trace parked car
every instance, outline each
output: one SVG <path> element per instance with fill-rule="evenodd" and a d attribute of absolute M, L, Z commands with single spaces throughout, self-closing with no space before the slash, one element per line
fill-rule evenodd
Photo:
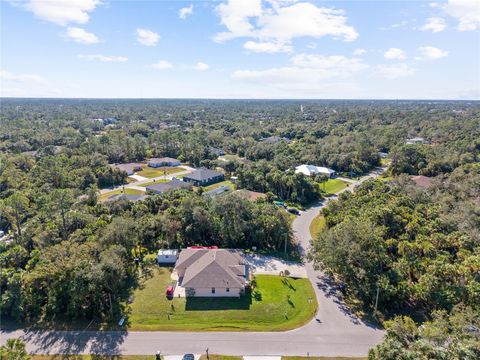
<path fill-rule="evenodd" d="M 174 294 L 174 287 L 170 285 L 171 286 L 168 286 L 166 290 L 166 294 L 167 298 L 172 298 Z"/>
<path fill-rule="evenodd" d="M 194 355 L 192 354 L 184 354 L 182 360 L 194 360 Z"/>
<path fill-rule="evenodd" d="M 293 214 L 298 215 L 300 214 L 300 211 L 298 209 L 290 207 L 289 208 L 288 206 L 287 211 Z"/>

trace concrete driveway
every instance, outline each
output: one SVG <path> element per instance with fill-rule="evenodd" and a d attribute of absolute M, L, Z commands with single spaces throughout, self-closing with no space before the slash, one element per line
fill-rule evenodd
<path fill-rule="evenodd" d="M 250 267 L 251 271 L 255 274 L 277 275 L 281 272 L 285 272 L 285 270 L 289 270 L 290 276 L 297 278 L 307 278 L 307 272 L 305 266 L 302 264 L 284 260 L 277 258 L 269 256 L 257 255 L 252 255 L 248 254 L 250 255 L 246 255 L 246 260 Z"/>
<path fill-rule="evenodd" d="M 155 354 L 158 349 L 165 355 L 171 355 L 187 353 L 203 354 L 208 347 L 211 354 L 266 356 L 294 355 L 299 356 L 341 356 L 345 357 L 366 356 L 370 348 L 382 341 L 385 332 L 361 320 L 354 315 L 338 296 L 334 285 L 322 272 L 316 271 L 311 263 L 306 263 L 305 267 L 308 276 L 313 285 L 319 306 L 315 318 L 303 327 L 283 332 L 172 332 L 162 331 L 140 332 L 112 331 L 61 331 L 29 330 L 0 331 L 0 344 L 4 344 L 8 338 L 22 337 L 26 342 L 28 352 L 36 354 L 106 354 L 110 355 L 121 354 L 130 355 Z M 311 238 L 308 226 L 321 208 L 327 204 L 328 200 L 301 213 L 293 223 L 293 230 L 303 254 L 309 250 Z M 357 181 L 343 191 L 352 191 L 355 186 L 369 178 L 378 176 L 383 170 L 379 170 Z"/>

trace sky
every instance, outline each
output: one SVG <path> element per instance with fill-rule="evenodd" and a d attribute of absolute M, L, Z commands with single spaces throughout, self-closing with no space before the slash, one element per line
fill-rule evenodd
<path fill-rule="evenodd" d="M 185 98 L 402 99 L 480 99 L 480 0 L 416 1 L 232 0 L 200 1 L 40 0 L 0 0 L 0 97 L 137 98 Z"/>

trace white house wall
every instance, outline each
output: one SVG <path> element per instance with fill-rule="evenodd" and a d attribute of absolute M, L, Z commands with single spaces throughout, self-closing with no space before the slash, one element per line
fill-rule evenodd
<path fill-rule="evenodd" d="M 230 292 L 227 292 L 225 288 L 215 288 L 215 294 L 212 294 L 211 289 L 212 288 L 195 288 L 195 297 L 239 297 L 240 295 L 240 288 L 230 288 Z M 186 293 L 188 294 L 187 290 Z"/>

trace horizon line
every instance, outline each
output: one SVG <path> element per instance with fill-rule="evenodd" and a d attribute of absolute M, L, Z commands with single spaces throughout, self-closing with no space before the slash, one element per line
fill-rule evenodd
<path fill-rule="evenodd" d="M 286 98 L 239 98 L 193 97 L 27 97 L 5 96 L 0 96 L 0 99 L 4 99 L 8 100 L 12 99 L 39 100 L 217 100 L 215 101 L 222 100 L 226 101 L 230 100 L 251 101 L 321 101 L 476 101 L 474 102 L 480 101 L 480 98 L 474 99 L 459 99 L 437 98 L 439 99 L 431 98 Z"/>

